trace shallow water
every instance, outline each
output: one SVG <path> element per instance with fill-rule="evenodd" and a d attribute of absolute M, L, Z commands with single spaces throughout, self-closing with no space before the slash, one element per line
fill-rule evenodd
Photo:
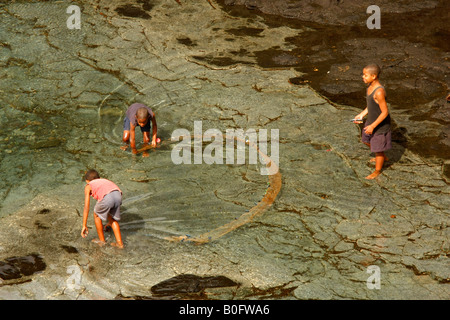
<path fill-rule="evenodd" d="M 126 80 L 111 65 L 111 70 L 96 67 L 93 58 L 85 57 L 84 46 L 99 37 L 110 36 L 113 31 L 106 24 L 95 25 L 99 33 L 89 34 L 82 30 L 69 30 L 60 24 L 67 15 L 61 14 L 69 2 L 56 4 L 44 3 L 2 5 L 2 21 L 0 33 L 2 46 L 1 59 L 3 63 L 1 91 L 1 122 L 0 140 L 2 144 L 1 165 L 4 176 L 1 182 L 2 201 L 0 216 L 13 212 L 40 193 L 46 193 L 63 185 L 76 185 L 82 187 L 81 179 L 83 172 L 89 168 L 96 168 L 104 177 L 113 178 L 112 172 L 119 176 L 117 183 L 124 188 L 140 188 L 143 195 L 139 202 L 146 208 L 146 198 L 158 198 L 160 202 L 174 202 L 173 213 L 187 210 L 191 203 L 198 200 L 197 196 L 203 193 L 205 200 L 199 201 L 207 208 L 215 207 L 221 195 L 202 192 L 202 188 L 208 191 L 208 182 L 216 182 L 219 177 L 229 176 L 222 184 L 236 186 L 248 170 L 258 170 L 258 168 L 233 168 L 229 166 L 214 166 L 206 168 L 195 166 L 175 166 L 170 157 L 173 146 L 165 145 L 171 134 L 179 125 L 173 122 L 173 118 L 184 117 L 184 106 L 173 104 L 181 96 L 193 93 L 181 85 L 170 88 L 170 83 L 165 84 L 148 82 L 148 87 L 137 89 L 133 84 L 134 76 Z M 148 103 L 157 114 L 158 135 L 165 143 L 147 159 L 120 150 L 123 118 L 126 108 L 133 102 Z M 246 202 L 238 197 L 224 204 L 223 211 L 230 214 L 223 219 L 238 215 L 239 211 L 232 202 L 241 203 Z M 250 203 L 256 202 L 263 196 L 264 191 L 257 193 L 257 187 L 251 185 L 245 192 L 256 193 Z M 199 109 L 192 119 L 200 120 L 208 118 L 209 111 L 203 112 Z M 159 183 L 178 188 L 163 193 Z M 137 142 L 142 141 L 141 132 L 137 132 Z M 181 220 L 168 218 L 180 226 Z M 186 125 L 193 125 L 193 120 L 186 119 Z M 17 45 L 23 42 L 28 43 L 25 47 Z M 222 190 L 211 186 L 209 190 Z M 137 209 L 132 205 L 130 211 Z"/>
<path fill-rule="evenodd" d="M 0 217 L 30 200 L 39 192 L 48 191 L 62 184 L 72 184 L 78 182 L 80 174 L 89 167 L 98 167 L 101 162 L 104 171 L 117 170 L 115 164 L 103 159 L 111 157 L 127 157 L 115 148 L 120 144 L 122 116 L 127 106 L 136 101 L 147 103 L 157 111 L 164 111 L 176 101 L 180 88 L 170 89 L 170 83 L 162 84 L 149 83 L 148 88 L 138 88 L 133 83 L 133 77 L 126 80 L 114 66 L 100 68 L 93 58 L 86 54 L 86 46 L 93 48 L 97 46 L 96 41 L 112 35 L 115 30 L 104 24 L 94 25 L 98 31 L 91 34 L 83 30 L 68 30 L 63 24 L 68 15 L 64 13 L 68 3 L 16 3 L 9 6 L 2 4 L 0 34 L 2 72 L 0 122 L 1 169 L 4 174 L 0 187 L 2 202 L 0 209 Z M 289 50 L 271 48 L 259 51 L 235 51 L 234 58 L 243 61 L 222 57 L 208 58 L 208 63 L 219 66 L 235 65 L 237 60 L 244 64 L 246 58 L 256 56 L 257 65 L 267 68 L 293 66 L 306 73 L 307 80 L 320 91 L 320 82 L 326 80 L 323 70 L 329 70 L 331 61 L 338 64 L 343 57 L 330 58 L 316 65 L 320 72 L 307 73 L 311 66 L 298 57 L 317 54 L 305 47 L 305 43 L 322 43 L 325 39 L 316 39 L 318 34 L 339 33 L 339 40 L 328 40 L 326 46 L 333 47 L 349 34 L 360 35 L 363 30 L 352 28 L 333 30 L 315 24 L 290 20 L 285 21 L 303 36 L 285 38 L 296 45 Z M 242 37 L 260 37 L 264 28 L 241 27 L 224 30 L 234 41 Z M 178 126 L 169 119 L 161 117 L 160 136 L 166 140 Z M 342 97 L 329 96 L 338 102 L 356 104 L 360 93 L 348 93 Z M 122 6 L 115 10 L 122 15 L 133 18 L 144 9 Z M 424 146 L 408 144 L 412 148 L 429 154 L 430 138 L 424 137 Z M 435 141 L 434 154 L 442 157 L 447 154 L 446 145 Z M 257 19 L 256 15 L 242 9 L 233 12 L 250 19 Z M 280 22 L 267 15 L 263 17 L 272 28 L 279 26 Z M 189 37 L 178 37 L 180 43 L 189 46 L 196 46 Z M 397 130 L 395 136 L 400 144 L 405 141 L 401 130 Z M 435 45 L 445 45 L 437 32 Z M 397 105 L 404 95 L 393 99 Z M 34 12 L 44 13 L 47 9 L 51 14 L 39 15 Z M 171 109 L 170 114 L 175 114 L 177 109 Z M 147 6 L 145 10 L 151 11 L 152 6 Z M 315 31 L 304 32 L 302 28 Z M 161 86 L 166 94 L 161 95 Z M 195 55 L 194 59 L 205 59 Z M 427 101 L 434 100 L 430 96 Z"/>

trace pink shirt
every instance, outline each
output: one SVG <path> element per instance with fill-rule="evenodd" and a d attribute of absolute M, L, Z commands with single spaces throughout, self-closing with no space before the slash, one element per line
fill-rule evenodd
<path fill-rule="evenodd" d="M 89 182 L 90 187 L 91 185 L 92 193 L 92 197 L 98 201 L 101 201 L 105 195 L 115 190 L 121 191 L 118 186 L 111 181 L 106 179 L 100 178 L 99 179 L 95 179 Z"/>

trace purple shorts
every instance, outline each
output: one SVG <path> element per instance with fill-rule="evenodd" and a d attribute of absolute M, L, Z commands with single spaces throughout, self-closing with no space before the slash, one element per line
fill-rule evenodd
<path fill-rule="evenodd" d="M 364 128 L 362 131 L 362 142 L 370 144 L 370 148 L 371 152 L 377 153 L 378 152 L 383 152 L 392 148 L 391 137 L 391 133 L 390 129 L 387 133 L 383 133 L 377 134 L 379 133 L 371 134 L 369 135 L 365 133 Z"/>

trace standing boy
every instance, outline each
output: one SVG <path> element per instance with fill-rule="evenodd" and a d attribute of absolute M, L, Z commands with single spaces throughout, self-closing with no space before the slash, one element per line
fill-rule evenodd
<path fill-rule="evenodd" d="M 365 116 L 368 115 L 362 133 L 362 142 L 370 147 L 371 152 L 375 153 L 375 158 L 370 160 L 375 163 L 375 170 L 373 173 L 366 177 L 366 179 L 374 179 L 380 175 L 384 162 L 388 160 L 384 152 L 387 150 L 392 148 L 391 141 L 391 132 L 390 125 L 391 121 L 386 100 L 386 95 L 384 87 L 379 83 L 379 76 L 381 71 L 379 66 L 375 64 L 370 64 L 363 69 L 363 81 L 368 85 L 367 92 L 367 107 L 359 114 L 354 118 L 360 120 Z"/>
<path fill-rule="evenodd" d="M 150 127 L 152 127 L 152 139 L 151 146 L 154 147 L 156 146 L 157 132 L 157 125 L 155 115 L 152 110 L 152 109 L 143 104 L 137 103 L 133 103 L 128 109 L 125 116 L 123 130 L 123 141 L 126 145 L 121 147 L 122 150 L 126 150 L 128 146 L 127 145 L 129 142 L 131 147 L 133 154 L 137 154 L 136 144 L 135 139 L 135 127 L 140 126 L 143 135 L 143 139 L 144 145 L 148 145 L 150 141 Z M 147 151 L 144 151 L 142 156 L 146 157 L 149 155 Z"/>
<path fill-rule="evenodd" d="M 101 178 L 96 170 L 91 169 L 86 172 L 84 179 L 87 184 L 85 188 L 85 200 L 83 216 L 83 225 L 81 235 L 84 238 L 88 235 L 87 222 L 90 206 L 90 196 L 97 200 L 97 202 L 94 208 L 94 220 L 99 239 L 92 240 L 101 246 L 105 245 L 104 230 L 102 221 L 107 221 L 105 228 L 111 227 L 114 233 L 117 242 L 110 244 L 119 248 L 123 248 L 123 244 L 119 225 L 117 221 L 120 220 L 121 215 L 120 210 L 120 206 L 122 202 L 122 193 L 118 186 L 109 180 Z"/>

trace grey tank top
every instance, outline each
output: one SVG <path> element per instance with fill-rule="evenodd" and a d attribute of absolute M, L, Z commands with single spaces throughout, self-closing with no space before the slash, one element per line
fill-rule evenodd
<path fill-rule="evenodd" d="M 381 113 L 381 110 L 378 103 L 376 103 L 373 97 L 376 91 L 380 88 L 384 88 L 383 86 L 379 86 L 373 90 L 371 94 L 366 96 L 368 111 L 368 117 L 365 126 L 367 126 L 371 124 L 376 121 L 376 120 Z M 374 129 L 373 134 L 382 134 L 387 133 L 389 130 L 390 132 L 391 120 L 389 113 L 386 118 Z"/>

